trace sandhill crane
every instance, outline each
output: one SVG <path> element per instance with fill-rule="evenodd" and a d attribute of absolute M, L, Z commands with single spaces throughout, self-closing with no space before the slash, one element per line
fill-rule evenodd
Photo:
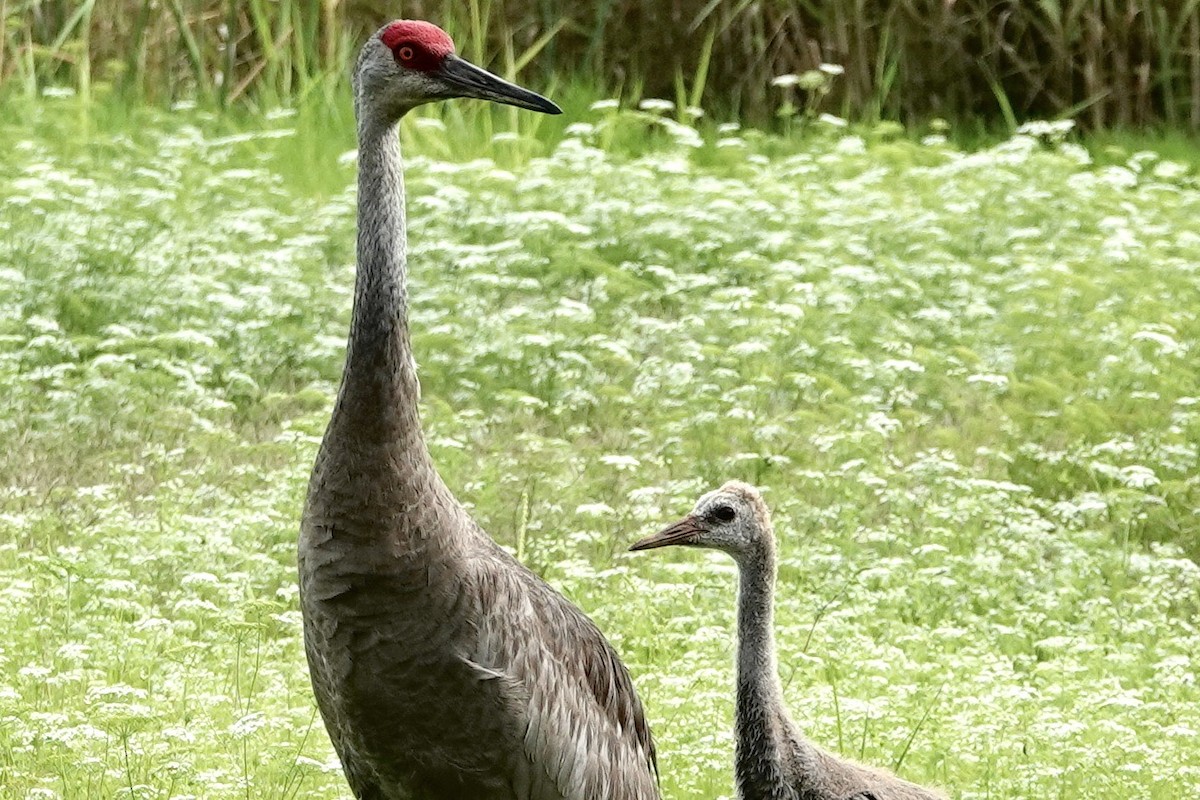
<path fill-rule="evenodd" d="M 784 707 L 776 663 L 773 623 L 776 570 L 775 545 L 769 511 L 759 492 L 748 484 L 732 481 L 700 498 L 690 515 L 633 545 L 631 551 L 678 545 L 717 549 L 732 555 L 739 569 L 735 777 L 741 800 L 945 800 L 942 794 L 899 779 L 885 772 L 844 760 L 819 748 L 800 734 Z"/>
<path fill-rule="evenodd" d="M 418 415 L 419 386 L 410 341 L 407 310 L 405 214 L 397 123 L 406 112 L 423 102 L 456 97 L 480 98 L 546 113 L 561 113 L 553 103 L 456 57 L 450 37 L 429 22 L 396 21 L 380 29 L 362 48 L 353 80 L 359 144 L 357 270 L 352 319 L 342 383 L 312 474 L 299 538 L 299 581 L 306 653 L 317 703 L 354 795 L 361 800 L 647 800 L 659 797 L 654 744 L 628 672 L 589 618 L 500 548 L 478 527 L 441 479 L 427 450 Z"/>

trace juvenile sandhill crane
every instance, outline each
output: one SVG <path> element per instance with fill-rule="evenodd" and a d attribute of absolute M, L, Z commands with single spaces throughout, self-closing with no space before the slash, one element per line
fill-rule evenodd
<path fill-rule="evenodd" d="M 299 581 L 306 653 L 317 703 L 354 795 L 361 800 L 652 800 L 659 797 L 654 744 L 629 674 L 599 630 L 583 613 L 506 553 L 478 527 L 441 479 L 428 452 L 418 417 L 419 386 L 410 341 L 407 309 L 405 212 L 397 124 L 406 111 L 431 100 L 460 97 L 480 98 L 545 113 L 561 113 L 555 104 L 456 57 L 450 37 L 429 22 L 396 21 L 379 30 L 362 48 L 353 80 L 359 144 L 357 268 L 351 327 L 341 388 L 312 473 L 299 539 Z"/>
<path fill-rule="evenodd" d="M 675 545 L 720 549 L 733 557 L 739 569 L 737 683 L 735 723 L 735 776 L 740 800 L 945 800 L 942 794 L 902 780 L 886 772 L 847 761 L 821 749 L 801 735 L 784 708 L 776 662 L 773 623 L 776 564 L 774 536 L 769 511 L 757 489 L 734 480 L 700 498 L 690 515 L 664 529 L 633 544 L 631 551 Z"/>

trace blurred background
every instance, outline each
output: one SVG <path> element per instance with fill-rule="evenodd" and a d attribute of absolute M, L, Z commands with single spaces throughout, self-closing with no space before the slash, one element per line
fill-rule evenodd
<path fill-rule="evenodd" d="M 1089 128 L 1162 125 L 1200 129 L 1200 3 L 1189 0 L 1031 0 L 1024 2 L 984 0 L 560 0 L 381 2 L 375 0 L 23 0 L 0 3 L 0 80 L 5 91 L 35 94 L 48 86 L 73 88 L 80 93 L 118 92 L 156 103 L 192 99 L 224 106 L 272 106 L 328 96 L 346 85 L 348 63 L 357 41 L 392 17 L 435 20 L 461 41 L 465 55 L 543 86 L 550 79 L 582 84 L 602 96 L 661 97 L 761 123 L 799 109 L 818 109 L 855 120 L 892 119 L 910 123 L 933 117 L 980 120 L 1011 127 L 1026 118 L 1073 117 Z"/>

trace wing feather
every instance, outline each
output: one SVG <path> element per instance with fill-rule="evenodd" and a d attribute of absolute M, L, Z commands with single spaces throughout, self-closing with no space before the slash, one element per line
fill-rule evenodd
<path fill-rule="evenodd" d="M 498 547 L 477 561 L 476 587 L 483 610 L 475 650 L 468 657 L 482 672 L 502 674 L 520 694 L 526 717 L 522 756 L 530 765 L 517 771 L 529 777 L 529 798 L 568 798 L 572 800 L 659 800 L 655 745 L 629 673 L 595 624 L 581 611 Z"/>

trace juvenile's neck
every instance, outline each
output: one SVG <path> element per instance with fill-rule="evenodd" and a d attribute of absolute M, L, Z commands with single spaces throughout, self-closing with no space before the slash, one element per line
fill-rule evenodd
<path fill-rule="evenodd" d="M 761 547 L 738 558 L 739 572 L 739 589 L 737 605 L 738 627 L 738 649 L 737 662 L 739 705 L 744 694 L 757 705 L 782 708 L 782 691 L 778 675 L 773 627 L 776 572 L 775 552 L 772 545 L 765 543 Z"/>
<path fill-rule="evenodd" d="M 793 773 L 797 763 L 810 764 L 815 762 L 815 753 L 807 742 L 795 732 L 783 703 L 783 693 L 778 674 L 773 625 L 776 564 L 773 542 L 768 541 L 756 550 L 739 557 L 737 688 L 735 734 L 736 746 L 735 771 L 740 796 L 759 798 L 793 798 Z"/>

